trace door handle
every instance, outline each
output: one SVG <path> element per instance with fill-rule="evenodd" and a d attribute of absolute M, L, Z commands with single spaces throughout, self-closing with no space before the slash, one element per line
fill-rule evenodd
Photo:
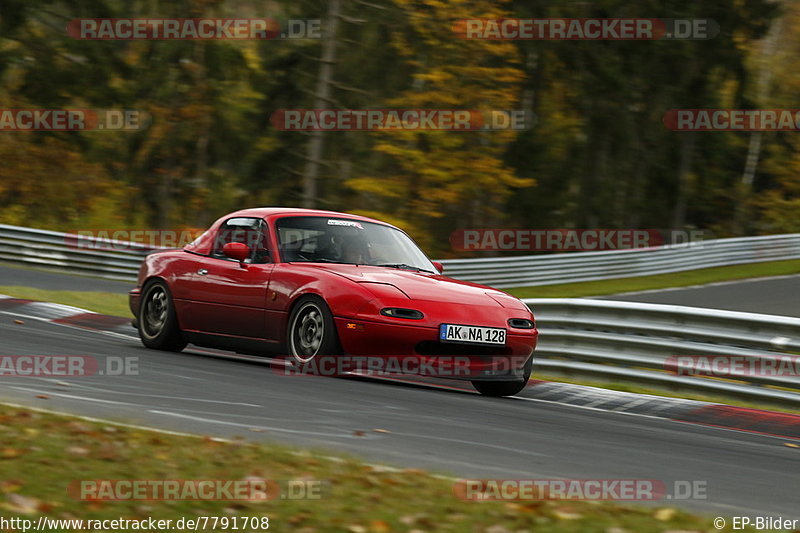
<path fill-rule="evenodd" d="M 197 273 L 204 276 L 208 274 L 208 270 L 206 269 L 199 269 Z"/>

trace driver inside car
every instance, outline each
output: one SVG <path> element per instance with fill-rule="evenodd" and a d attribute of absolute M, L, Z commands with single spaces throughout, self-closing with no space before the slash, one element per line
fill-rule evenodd
<path fill-rule="evenodd" d="M 369 252 L 367 244 L 360 235 L 352 235 L 344 239 L 341 246 L 340 260 L 345 263 L 362 264 L 369 264 Z"/>

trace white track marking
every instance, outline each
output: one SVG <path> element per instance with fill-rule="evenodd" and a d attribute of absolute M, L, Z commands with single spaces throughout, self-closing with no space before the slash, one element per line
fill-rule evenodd
<path fill-rule="evenodd" d="M 15 386 L 9 386 L 9 388 L 43 395 L 63 397 L 63 398 L 80 400 L 98 403 L 102 403 L 120 405 L 125 405 L 135 407 L 148 407 L 145 405 L 126 402 L 122 402 L 74 395 L 44 390 L 31 389 L 31 388 Z"/>
<path fill-rule="evenodd" d="M 66 412 L 31 406 L 24 405 L 2 401 L 0 404 L 17 409 L 22 409 L 54 415 L 59 416 L 63 416 L 91 422 L 132 429 L 148 431 L 176 436 L 196 438 L 205 438 L 206 436 L 202 435 L 180 432 L 151 427 L 120 422 L 70 413 Z M 231 439 L 216 437 L 212 437 L 212 440 L 222 442 L 235 442 Z"/>
<path fill-rule="evenodd" d="M 151 410 L 147 411 L 154 414 L 174 417 L 207 423 L 246 428 L 253 428 L 276 432 L 305 435 L 310 435 L 331 438 L 341 438 L 363 440 L 363 437 L 359 437 L 345 433 L 319 432 L 300 430 L 292 430 L 283 428 L 250 424 L 245 424 L 216 419 L 199 417 L 169 411 Z"/>
<path fill-rule="evenodd" d="M 151 398 L 167 399 L 221 404 L 260 408 L 267 408 L 262 405 L 239 402 L 235 402 L 186 397 L 173 396 L 121 391 L 116 390 L 112 390 L 80 384 L 75 384 L 74 387 L 96 392 Z"/>
<path fill-rule="evenodd" d="M 2 310 L 0 314 L 12 316 L 29 320 L 33 320 L 71 329 L 77 329 L 89 332 L 99 333 L 116 338 L 130 341 L 137 340 L 135 336 L 120 333 L 112 331 L 105 330 L 84 328 L 69 324 L 65 324 L 57 322 L 53 322 L 52 319 L 23 314 L 7 310 Z"/>

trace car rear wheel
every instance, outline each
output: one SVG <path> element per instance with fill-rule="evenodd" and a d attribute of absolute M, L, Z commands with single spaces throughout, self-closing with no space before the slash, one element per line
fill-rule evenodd
<path fill-rule="evenodd" d="M 476 390 L 483 395 L 495 397 L 512 396 L 517 394 L 523 390 L 527 385 L 532 371 L 532 367 L 533 357 L 530 357 L 523 367 L 523 379 L 514 381 L 472 381 L 471 383 Z"/>
<path fill-rule="evenodd" d="M 141 341 L 147 348 L 180 352 L 187 345 L 178 326 L 177 319 L 171 296 L 166 284 L 161 281 L 153 281 L 148 284 L 143 291 L 138 318 L 138 330 Z"/>
<path fill-rule="evenodd" d="M 289 319 L 287 337 L 288 351 L 298 364 L 307 365 L 319 355 L 337 355 L 341 352 L 332 313 L 323 299 L 315 296 L 304 296 L 295 304 Z"/>

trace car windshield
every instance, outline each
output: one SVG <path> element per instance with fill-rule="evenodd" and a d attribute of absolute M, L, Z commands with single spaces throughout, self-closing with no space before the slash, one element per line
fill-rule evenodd
<path fill-rule="evenodd" d="M 276 224 L 281 254 L 286 262 L 316 262 L 382 266 L 392 268 L 436 272 L 435 268 L 427 257 L 405 233 L 396 229 L 385 225 L 344 218 L 316 217 L 285 217 L 279 219 Z"/>

